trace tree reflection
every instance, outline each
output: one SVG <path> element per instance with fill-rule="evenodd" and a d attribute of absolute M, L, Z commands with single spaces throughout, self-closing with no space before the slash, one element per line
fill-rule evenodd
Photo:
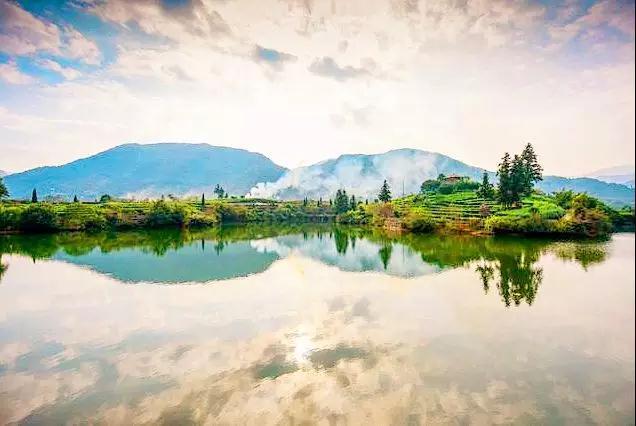
<path fill-rule="evenodd" d="M 392 244 L 390 243 L 386 243 L 379 251 L 379 255 L 385 270 L 387 269 L 391 256 L 393 248 Z"/>

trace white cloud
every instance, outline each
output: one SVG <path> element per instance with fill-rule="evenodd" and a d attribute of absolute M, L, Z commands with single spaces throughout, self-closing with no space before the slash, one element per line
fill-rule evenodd
<path fill-rule="evenodd" d="M 9 62 L 7 63 L 0 63 L 0 80 L 3 80 L 10 84 L 21 85 L 30 84 L 36 82 L 37 80 L 30 76 L 21 72 L 18 68 L 15 62 Z"/>
<path fill-rule="evenodd" d="M 81 72 L 69 67 L 62 67 L 59 63 L 49 59 L 42 59 L 36 63 L 41 67 L 53 71 L 59 74 L 68 80 L 72 80 L 77 78 L 81 76 Z"/>
<path fill-rule="evenodd" d="M 34 53 L 38 51 L 46 51 L 59 54 L 60 38 L 60 33 L 58 27 L 50 22 L 46 22 L 35 17 L 31 14 L 20 7 L 18 4 L 11 1 L 2 1 L 0 4 L 0 51 L 13 55 L 25 55 Z"/>
<path fill-rule="evenodd" d="M 0 127 L 3 142 L 17 151 L 28 145 L 35 155 L 0 164 L 3 169 L 62 162 L 125 142 L 206 142 L 255 150 L 290 168 L 350 152 L 383 152 L 393 148 L 410 147 L 442 152 L 474 165 L 492 169 L 503 150 L 515 150 L 528 141 L 535 143 L 548 172 L 570 174 L 623 162 L 624 155 L 633 156 L 634 68 L 633 41 L 606 41 L 604 53 L 615 52 L 611 62 L 601 63 L 591 41 L 580 50 L 574 64 L 559 50 L 583 29 L 598 26 L 598 19 L 580 17 L 602 15 L 617 28 L 625 25 L 605 6 L 583 12 L 577 4 L 550 22 L 543 7 L 522 1 L 425 2 L 372 0 L 363 1 L 303 2 L 270 0 L 196 1 L 176 10 L 163 7 L 159 1 L 115 1 L 94 3 L 90 12 L 121 29 L 116 60 L 91 77 L 39 89 L 27 108 L 23 103 L 11 109 L 13 115 L 35 122 L 34 129 Z M 580 163 L 565 165 L 561 159 L 570 153 L 576 145 Z M 599 139 L 608 147 L 599 151 Z"/>

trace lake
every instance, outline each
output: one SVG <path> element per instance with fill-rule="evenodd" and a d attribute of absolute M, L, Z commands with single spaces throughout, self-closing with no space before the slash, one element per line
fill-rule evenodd
<path fill-rule="evenodd" d="M 95 234 L 68 234 L 0 237 L 0 423 L 57 424 L 85 422 L 111 424 L 442 424 L 635 424 L 634 234 L 616 234 L 608 241 L 554 241 L 547 238 L 389 235 L 379 231 L 326 226 L 242 227 L 185 231 L 170 230 Z"/>

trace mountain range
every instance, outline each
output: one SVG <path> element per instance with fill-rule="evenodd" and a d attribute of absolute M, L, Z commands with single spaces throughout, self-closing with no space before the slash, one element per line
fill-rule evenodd
<path fill-rule="evenodd" d="M 622 184 L 632 188 L 635 186 L 635 165 L 625 165 L 597 170 L 586 175 L 586 176 L 606 182 Z"/>
<path fill-rule="evenodd" d="M 485 170 L 464 163 L 442 154 L 414 149 L 399 149 L 380 154 L 349 154 L 308 166 L 289 170 L 276 164 L 262 154 L 239 149 L 201 144 L 172 143 L 168 144 L 125 144 L 83 159 L 59 166 L 42 167 L 6 176 L 4 180 L 12 198 L 29 198 L 33 188 L 37 189 L 41 198 L 47 195 L 69 197 L 76 195 L 83 199 L 94 199 L 105 193 L 120 197 L 151 198 L 172 194 L 180 196 L 205 193 L 211 196 L 215 185 L 219 184 L 231 194 L 284 199 L 317 198 L 331 198 L 338 188 L 345 188 L 351 194 L 364 198 L 374 198 L 383 180 L 387 179 L 395 195 L 418 192 L 421 183 L 440 174 L 456 174 L 479 180 Z M 613 204 L 634 204 L 634 189 L 618 183 L 605 182 L 592 178 L 569 178 L 554 176 L 547 176 L 536 186 L 547 193 L 563 189 L 589 193 Z M 488 171 L 492 181 L 496 180 L 495 173 Z"/>

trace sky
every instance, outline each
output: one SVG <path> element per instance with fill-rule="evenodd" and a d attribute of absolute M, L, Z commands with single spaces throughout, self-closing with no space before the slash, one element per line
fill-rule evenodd
<path fill-rule="evenodd" d="M 125 143 L 192 142 L 235 147 L 260 152 L 286 168 L 306 165 L 347 153 L 377 153 L 404 147 L 440 152 L 469 164 L 493 170 L 504 151 L 519 152 L 528 141 L 533 144 L 547 173 L 569 176 L 633 162 L 635 133 L 634 1 L 601 0 L 524 1 L 516 0 L 227 0 L 0 0 L 0 169 L 10 172 L 71 161 Z"/>

